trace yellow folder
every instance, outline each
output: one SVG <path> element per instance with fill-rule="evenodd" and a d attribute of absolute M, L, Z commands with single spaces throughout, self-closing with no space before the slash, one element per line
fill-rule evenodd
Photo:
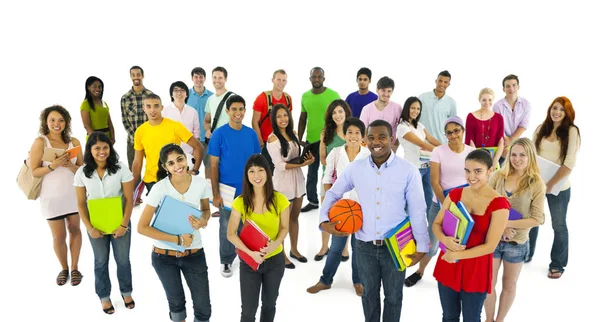
<path fill-rule="evenodd" d="M 88 200 L 88 210 L 92 226 L 98 230 L 107 234 L 113 233 L 121 224 L 123 217 L 123 206 L 122 199 L 119 195 L 118 197 L 107 198 Z"/>

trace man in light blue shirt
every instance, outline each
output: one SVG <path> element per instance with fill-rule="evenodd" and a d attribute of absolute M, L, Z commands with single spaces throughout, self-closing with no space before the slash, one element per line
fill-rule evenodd
<path fill-rule="evenodd" d="M 438 74 L 435 82 L 437 87 L 432 91 L 426 92 L 418 96 L 422 103 L 420 121 L 428 132 L 443 144 L 447 142 L 447 139 L 444 132 L 444 123 L 449 118 L 457 115 L 457 109 L 455 100 L 446 94 L 446 89 L 450 86 L 451 76 L 446 69 Z"/>
<path fill-rule="evenodd" d="M 392 127 L 388 122 L 378 119 L 369 125 L 367 136 L 367 145 L 371 153 L 369 158 L 357 160 L 351 163 L 326 194 L 320 214 L 320 228 L 334 235 L 343 236 L 348 234 L 335 230 L 336 222 L 329 222 L 328 213 L 333 204 L 343 197 L 344 193 L 353 189 L 357 192 L 363 214 L 363 226 L 355 235 L 357 242 L 356 252 L 359 276 L 364 288 L 362 302 L 365 321 L 380 321 L 381 311 L 380 288 L 383 283 L 385 297 L 384 301 L 383 322 L 400 321 L 405 271 L 398 272 L 383 239 L 386 234 L 409 216 L 417 247 L 417 252 L 409 256 L 412 260 L 412 266 L 418 263 L 429 250 L 429 239 L 426 218 L 426 205 L 419 170 L 409 162 L 396 156 L 391 150 L 392 140 Z"/>
<path fill-rule="evenodd" d="M 203 125 L 205 117 L 205 107 L 207 100 L 213 93 L 207 89 L 204 85 L 206 78 L 206 73 L 204 69 L 200 67 L 195 67 L 191 72 L 192 81 L 194 85 L 190 91 L 188 97 L 187 105 L 193 107 L 198 113 L 201 124 L 200 127 L 200 137 L 199 139 L 204 148 L 206 152 L 208 148 L 205 142 L 205 135 L 206 131 Z M 205 178 L 210 178 L 210 158 L 207 152 L 203 157 L 203 162 L 205 169 Z"/>

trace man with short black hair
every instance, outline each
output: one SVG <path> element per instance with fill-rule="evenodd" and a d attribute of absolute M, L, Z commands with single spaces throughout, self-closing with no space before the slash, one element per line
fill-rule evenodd
<path fill-rule="evenodd" d="M 378 99 L 378 95 L 374 93 L 369 90 L 369 85 L 371 82 L 372 73 L 369 68 L 363 67 L 358 70 L 356 79 L 358 86 L 358 91 L 349 94 L 345 100 L 350 106 L 352 112 L 352 116 L 359 118 L 361 114 L 363 108 L 368 104 Z"/>
<path fill-rule="evenodd" d="M 439 141 L 443 144 L 447 142 L 447 138 L 444 132 L 444 122 L 449 118 L 457 115 L 457 109 L 455 100 L 446 94 L 446 89 L 450 86 L 451 76 L 447 69 L 438 74 L 435 82 L 436 86 L 433 91 L 426 92 L 418 96 L 422 103 L 420 121 L 427 130 Z"/>
<path fill-rule="evenodd" d="M 196 110 L 198 114 L 200 122 L 200 133 L 199 140 L 206 152 L 207 148 L 207 145 L 205 141 L 205 136 L 206 130 L 204 126 L 205 114 L 206 114 L 205 109 L 208 98 L 214 94 L 204 86 L 206 78 L 206 71 L 201 67 L 194 67 L 191 72 L 191 77 L 193 82 L 193 86 L 189 92 L 187 104 Z M 207 153 L 203 158 L 205 178 L 210 178 L 210 159 Z"/>

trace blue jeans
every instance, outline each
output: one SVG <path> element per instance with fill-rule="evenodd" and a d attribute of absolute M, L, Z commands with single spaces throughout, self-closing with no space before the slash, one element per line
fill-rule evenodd
<path fill-rule="evenodd" d="M 461 308 L 462 305 L 463 322 L 480 322 L 483 305 L 487 295 L 486 292 L 478 293 L 480 292 L 467 292 L 463 291 L 457 292 L 450 288 L 445 286 L 438 282 L 438 288 L 443 314 L 442 322 L 460 322 Z"/>
<path fill-rule="evenodd" d="M 553 244 L 551 250 L 551 262 L 548 268 L 563 272 L 568 262 L 568 231 L 566 223 L 566 219 L 569 200 L 570 202 L 571 189 L 569 189 L 562 191 L 556 196 L 547 193 L 546 196 L 550 212 L 554 234 Z M 529 258 L 533 257 L 535 250 L 539 227 L 533 227 L 530 231 L 529 235 L 530 241 Z"/>
<path fill-rule="evenodd" d="M 227 264 L 231 265 L 236 257 L 235 247 L 227 238 L 227 230 L 228 222 L 232 211 L 221 207 L 219 210 L 220 215 L 219 218 L 219 236 L 220 248 L 219 246 L 221 264 Z M 238 235 L 241 230 L 241 221 L 238 230 Z"/>
<path fill-rule="evenodd" d="M 193 304 L 195 322 L 205 321 L 209 321 L 211 314 L 211 308 L 207 267 L 204 250 L 205 249 L 201 249 L 195 253 L 184 257 L 179 257 L 158 254 L 154 252 L 152 254 L 152 264 L 162 284 L 166 294 L 169 305 L 170 317 L 172 321 L 181 321 L 186 319 L 187 315 L 185 305 L 185 295 L 181 276 L 182 272 L 190 291 Z"/>
<path fill-rule="evenodd" d="M 430 169 L 428 166 L 427 168 L 423 168 L 419 169 L 421 176 L 424 193 L 424 195 L 427 207 L 427 213 L 425 214 L 428 214 L 432 203 L 433 193 L 430 177 Z"/>
<path fill-rule="evenodd" d="M 276 303 L 279 293 L 279 289 L 285 270 L 285 260 L 283 252 L 280 253 L 265 260 L 259 267 L 257 271 L 255 271 L 243 261 L 240 261 L 240 286 L 242 307 L 241 322 L 254 322 L 258 307 L 259 295 L 262 302 L 260 318 L 260 322 L 273 322 L 276 311 Z"/>
<path fill-rule="evenodd" d="M 399 272 L 396 268 L 389 252 L 386 246 L 376 246 L 369 242 L 364 242 L 357 239 L 356 246 L 356 257 L 360 281 L 361 281 L 364 288 L 362 299 L 363 311 L 366 322 L 381 322 L 381 311 L 380 288 L 383 283 L 384 295 L 383 322 L 396 322 L 400 320 L 402 306 L 403 292 L 403 288 L 405 277 L 405 271 Z"/>
<path fill-rule="evenodd" d="M 439 246 L 439 241 L 433 233 L 432 229 L 432 225 L 436 217 L 440 210 L 440 206 L 438 202 L 436 202 L 431 204 L 431 206 L 428 211 L 427 217 L 428 223 L 428 232 L 430 240 L 430 250 L 426 256 L 430 257 L 434 257 L 437 253 Z"/>
<path fill-rule="evenodd" d="M 317 191 L 318 175 L 318 171 L 320 166 L 320 162 L 314 162 L 308 166 L 306 186 L 307 196 L 308 201 L 310 204 L 318 206 L 319 202 Z M 319 152 L 314 155 L 315 160 L 319 160 Z"/>
<path fill-rule="evenodd" d="M 89 236 L 90 242 L 94 255 L 95 291 L 101 300 L 106 301 L 110 299 L 111 289 L 111 284 L 108 265 L 109 263 L 110 248 L 111 244 L 113 249 L 115 262 L 117 267 L 117 276 L 119 283 L 119 288 L 122 296 L 130 296 L 132 291 L 132 278 L 130 260 L 129 256 L 130 252 L 131 233 L 129 230 L 126 234 L 116 239 L 113 235 L 105 235 L 101 238 L 96 239 Z"/>
<path fill-rule="evenodd" d="M 333 278 L 337 271 L 339 265 L 341 261 L 342 253 L 348 238 L 347 236 L 343 237 L 332 235 L 331 246 L 328 253 L 322 275 L 319 282 L 330 286 L 333 282 Z M 351 237 L 352 256 L 351 260 L 352 274 L 352 280 L 353 284 L 359 284 L 360 280 L 358 275 L 358 271 L 356 255 L 356 239 L 353 233 Z"/>

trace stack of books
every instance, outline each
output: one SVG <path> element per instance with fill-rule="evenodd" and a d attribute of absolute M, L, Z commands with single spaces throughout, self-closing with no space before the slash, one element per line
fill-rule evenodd
<path fill-rule="evenodd" d="M 412 260 L 406 256 L 416 253 L 416 244 L 408 216 L 406 219 L 386 234 L 384 239 L 389 252 L 390 252 L 391 256 L 398 271 L 403 271 L 412 264 Z"/>
<path fill-rule="evenodd" d="M 457 203 L 452 202 L 449 210 L 445 210 L 444 216 L 442 224 L 442 229 L 445 235 L 458 239 L 461 245 L 466 245 L 474 224 L 474 220 L 463 203 L 460 201 Z M 446 252 L 446 246 L 440 241 L 439 246 L 442 251 Z"/>

